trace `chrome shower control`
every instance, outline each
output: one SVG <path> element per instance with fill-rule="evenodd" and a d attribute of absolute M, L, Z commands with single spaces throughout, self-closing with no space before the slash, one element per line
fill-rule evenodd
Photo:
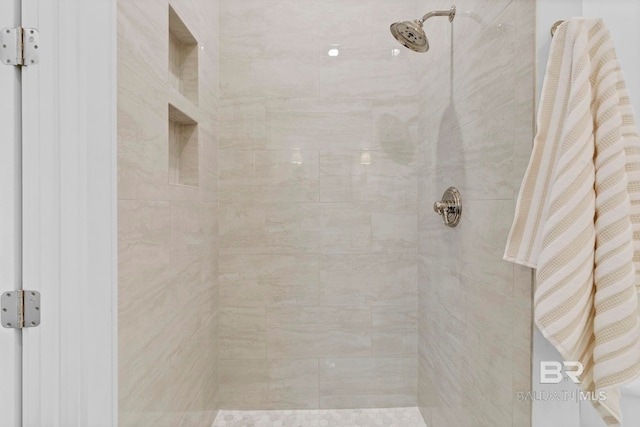
<path fill-rule="evenodd" d="M 449 187 L 444 193 L 441 201 L 436 201 L 434 204 L 434 211 L 443 217 L 445 226 L 454 227 L 459 223 L 462 212 L 461 200 L 460 193 L 456 187 Z"/>

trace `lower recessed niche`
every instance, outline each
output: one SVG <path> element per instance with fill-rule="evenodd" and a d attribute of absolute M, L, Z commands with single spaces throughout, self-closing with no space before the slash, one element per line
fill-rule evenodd
<path fill-rule="evenodd" d="M 199 183 L 198 132 L 198 123 L 169 103 L 168 111 L 169 123 L 168 135 L 169 149 L 169 183 L 173 184 L 198 187 Z"/>

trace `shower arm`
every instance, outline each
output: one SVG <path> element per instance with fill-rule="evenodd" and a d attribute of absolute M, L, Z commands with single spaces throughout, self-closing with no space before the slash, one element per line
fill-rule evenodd
<path fill-rule="evenodd" d="M 450 10 L 446 11 L 434 11 L 426 13 L 420 20 L 416 21 L 421 25 L 428 19 L 432 17 L 439 16 L 447 16 L 449 17 L 449 21 L 452 22 L 455 16 L 456 12 L 456 7 L 452 6 Z"/>

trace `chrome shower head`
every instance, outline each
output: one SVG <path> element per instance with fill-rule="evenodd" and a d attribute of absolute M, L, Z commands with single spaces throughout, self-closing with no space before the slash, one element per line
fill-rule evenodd
<path fill-rule="evenodd" d="M 416 20 L 417 21 L 405 21 L 393 23 L 390 27 L 390 30 L 393 36 L 404 46 L 416 52 L 422 53 L 428 51 L 429 47 L 429 43 L 420 21 Z"/>
<path fill-rule="evenodd" d="M 428 39 L 423 29 L 423 22 L 434 16 L 448 16 L 451 23 L 456 15 L 456 7 L 454 4 L 449 11 L 436 11 L 427 13 L 419 20 L 398 22 L 391 24 L 390 29 L 393 36 L 404 46 L 416 52 L 423 53 L 429 51 L 429 44 Z"/>

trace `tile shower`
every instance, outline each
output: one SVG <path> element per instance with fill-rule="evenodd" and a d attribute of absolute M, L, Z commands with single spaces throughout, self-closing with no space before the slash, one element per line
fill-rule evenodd
<path fill-rule="evenodd" d="M 217 30 L 208 20 L 217 16 L 217 3 L 205 1 L 144 1 L 118 1 L 118 204 L 119 312 L 119 426 L 210 426 L 216 413 L 218 367 L 217 358 L 217 255 L 218 247 L 217 124 L 218 93 Z"/>
<path fill-rule="evenodd" d="M 390 13 L 416 15 L 416 2 L 393 6 L 387 2 L 301 1 L 251 1 L 220 1 L 220 104 L 219 219 L 220 408 L 236 409 L 370 408 L 417 405 L 417 112 L 416 90 L 420 72 L 417 56 L 392 53 L 399 47 L 387 32 Z M 334 48 L 338 56 L 327 55 Z"/>
<path fill-rule="evenodd" d="M 515 400 L 514 390 L 529 389 L 531 278 L 500 259 L 532 134 L 535 1 L 531 0 L 472 0 L 456 2 L 460 14 L 452 27 L 446 19 L 429 21 L 430 52 L 418 55 L 402 47 L 388 33 L 389 24 L 452 6 L 444 1 L 312 0 L 148 0 L 132 2 L 118 1 L 120 341 L 120 426 L 210 426 L 219 410 L 222 416 L 275 416 L 276 409 L 316 417 L 319 424 L 336 411 L 345 421 L 380 408 L 418 408 L 428 426 L 530 426 L 529 406 Z M 465 209 L 460 227 L 446 230 L 431 206 L 451 184 L 461 188 Z M 142 309 L 136 302 L 143 298 L 150 303 Z"/>

